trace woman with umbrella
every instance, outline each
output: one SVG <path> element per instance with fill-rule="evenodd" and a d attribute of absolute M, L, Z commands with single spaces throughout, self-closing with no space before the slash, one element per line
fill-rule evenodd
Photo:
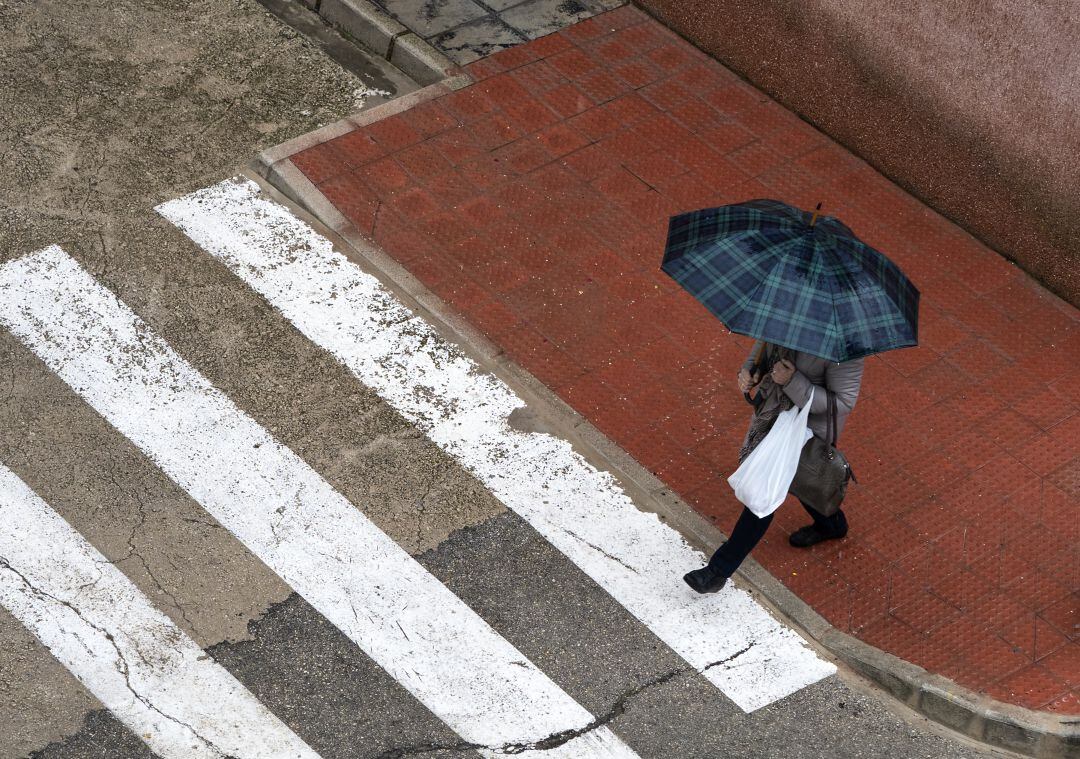
<path fill-rule="evenodd" d="M 742 463 L 765 438 L 782 412 L 810 404 L 807 425 L 818 440 L 804 449 L 793 493 L 813 493 L 813 504 L 801 499 L 813 522 L 789 536 L 792 546 L 805 547 L 847 535 L 847 519 L 839 507 L 851 469 L 833 446 L 858 397 L 865 355 L 917 344 L 918 290 L 887 257 L 862 242 L 838 219 L 813 215 L 776 200 L 756 200 L 672 217 L 662 268 L 734 332 L 759 339 L 738 375 L 739 388 L 756 408 L 738 458 Z M 698 593 L 718 592 L 769 528 L 773 513 L 758 516 L 745 507 L 728 541 L 717 550 L 705 567 L 687 573 L 683 580 Z M 822 467 L 803 465 L 812 446 L 830 460 Z M 806 483 L 808 476 L 830 481 Z M 839 465 L 842 478 L 834 476 Z"/>

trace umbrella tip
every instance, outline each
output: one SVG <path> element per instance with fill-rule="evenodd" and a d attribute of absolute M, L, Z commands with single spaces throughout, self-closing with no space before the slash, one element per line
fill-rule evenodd
<path fill-rule="evenodd" d="M 815 209 L 814 213 L 809 225 L 812 228 L 815 224 L 818 216 L 822 206 L 822 202 L 818 202 Z"/>

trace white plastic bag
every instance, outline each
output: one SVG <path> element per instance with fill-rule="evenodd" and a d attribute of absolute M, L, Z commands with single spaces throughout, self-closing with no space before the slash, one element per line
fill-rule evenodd
<path fill-rule="evenodd" d="M 801 410 L 795 406 L 779 414 L 768 434 L 728 479 L 737 499 L 750 509 L 759 518 L 773 513 L 784 501 L 796 472 L 802 449 L 813 434 L 806 424 L 813 399 L 813 388 L 809 399 Z"/>

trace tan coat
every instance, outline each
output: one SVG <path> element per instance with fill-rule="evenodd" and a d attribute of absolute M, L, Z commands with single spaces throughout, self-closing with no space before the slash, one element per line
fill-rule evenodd
<path fill-rule="evenodd" d="M 838 437 L 842 430 L 847 417 L 854 408 L 859 393 L 865 360 L 861 358 L 841 363 L 830 362 L 810 354 L 795 352 L 796 370 L 788 384 L 784 386 L 784 393 L 801 409 L 809 399 L 812 387 L 816 387 L 809 417 L 808 425 L 815 435 L 827 440 L 827 404 L 826 389 L 836 393 Z M 751 371 L 761 341 L 755 343 L 744 367 Z"/>

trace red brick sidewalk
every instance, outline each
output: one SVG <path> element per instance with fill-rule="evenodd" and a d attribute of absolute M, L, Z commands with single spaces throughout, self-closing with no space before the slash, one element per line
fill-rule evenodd
<path fill-rule="evenodd" d="M 1001 700 L 1032 708 L 1080 714 L 1080 562 L 1077 555 L 1080 524 L 1080 319 L 1075 309 L 1056 299 L 994 253 L 877 174 L 874 170 L 646 16 L 628 6 L 473 64 L 467 69 L 479 83 L 293 156 L 293 161 L 352 222 L 558 394 L 724 530 L 731 526 L 739 508 L 726 484 L 749 414 L 733 380 L 748 348 L 658 270 L 670 214 L 759 197 L 779 198 L 808 209 L 818 202 L 902 266 L 922 290 L 921 346 L 869 359 L 863 391 L 842 443 L 861 480 L 849 495 L 850 537 L 806 551 L 789 548 L 786 535 L 806 521 L 801 509 L 784 506 L 754 557 L 839 628 L 892 653 Z"/>

